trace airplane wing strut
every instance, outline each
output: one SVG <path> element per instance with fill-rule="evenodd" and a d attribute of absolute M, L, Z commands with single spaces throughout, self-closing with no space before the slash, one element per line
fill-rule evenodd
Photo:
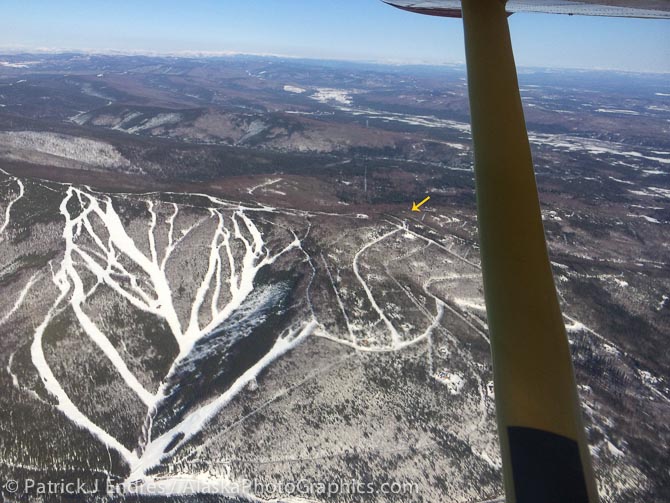
<path fill-rule="evenodd" d="M 491 337 L 497 417 L 507 498 L 510 503 L 568 502 L 573 503 L 594 503 L 598 501 L 588 447 L 585 438 L 570 351 L 548 256 L 533 165 L 519 90 L 505 6 L 500 0 L 463 0 L 462 6 L 472 123 L 480 246 L 488 322 Z"/>

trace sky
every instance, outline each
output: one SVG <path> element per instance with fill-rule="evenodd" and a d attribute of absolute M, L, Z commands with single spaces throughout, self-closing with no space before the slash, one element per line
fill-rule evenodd
<path fill-rule="evenodd" d="M 96 52 L 118 51 L 147 53 L 228 52 L 399 63 L 451 64 L 464 62 L 462 21 L 407 13 L 390 7 L 377 0 L 9 0 L 3 0 L 0 9 L 0 51 L 35 50 L 80 50 Z M 509 18 L 517 65 L 528 66 L 611 69 L 640 72 L 670 72 L 670 20 L 641 20 L 531 14 L 515 14 Z"/>

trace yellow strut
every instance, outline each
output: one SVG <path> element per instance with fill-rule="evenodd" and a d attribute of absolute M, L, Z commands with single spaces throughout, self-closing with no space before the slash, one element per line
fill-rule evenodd
<path fill-rule="evenodd" d="M 504 0 L 462 0 L 474 153 L 479 233 L 486 303 L 493 358 L 497 417 L 503 461 L 506 494 L 508 503 L 567 503 L 598 502 L 597 493 L 584 431 L 569 347 L 548 257 L 534 172 L 520 96 Z"/>

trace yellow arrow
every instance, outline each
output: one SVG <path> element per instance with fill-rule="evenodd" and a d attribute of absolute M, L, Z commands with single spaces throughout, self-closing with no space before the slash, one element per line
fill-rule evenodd
<path fill-rule="evenodd" d="M 427 196 L 426 198 L 419 203 L 418 204 L 414 202 L 413 201 L 412 211 L 417 212 L 421 211 L 420 210 L 420 207 L 428 201 L 430 200 L 430 196 Z"/>

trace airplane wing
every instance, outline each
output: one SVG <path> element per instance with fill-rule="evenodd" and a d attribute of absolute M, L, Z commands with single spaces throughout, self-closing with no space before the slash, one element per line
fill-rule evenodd
<path fill-rule="evenodd" d="M 529 12 L 576 15 L 647 18 L 670 18 L 670 0 L 509 0 L 506 4 L 506 11 L 510 13 L 523 12 Z M 461 17 L 461 0 L 382 0 L 386 3 L 402 9 L 418 13 L 447 17 Z"/>

